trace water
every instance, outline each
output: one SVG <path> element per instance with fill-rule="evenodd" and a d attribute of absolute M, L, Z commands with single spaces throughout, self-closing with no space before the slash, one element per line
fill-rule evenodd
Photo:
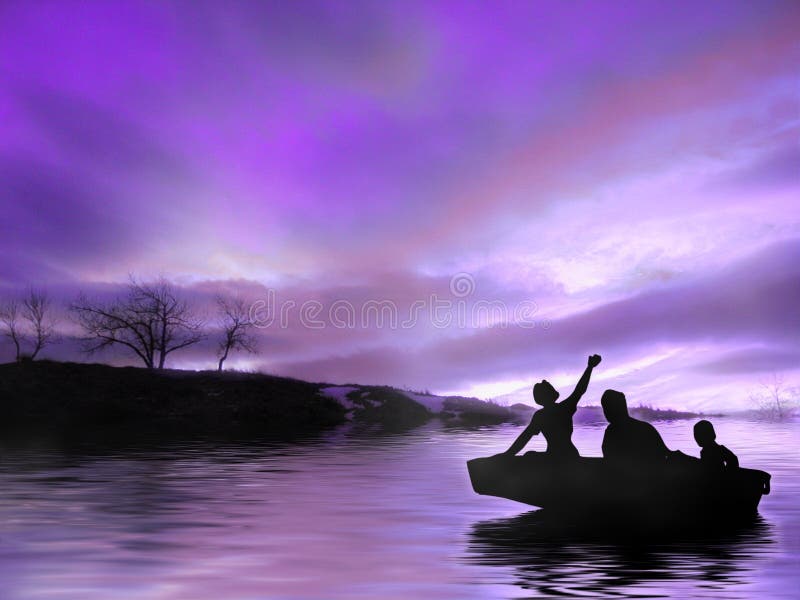
<path fill-rule="evenodd" d="M 508 426 L 470 430 L 447 430 L 435 423 L 406 433 L 382 435 L 344 430 L 298 443 L 193 443 L 105 448 L 89 446 L 64 452 L 42 446 L 4 450 L 0 460 L 0 599 L 174 599 L 503 598 L 555 596 L 624 597 L 797 598 L 800 585 L 799 424 L 756 424 L 717 418 L 718 438 L 737 452 L 743 465 L 772 472 L 773 493 L 762 500 L 760 521 L 749 528 L 705 539 L 657 540 L 651 543 L 613 542 L 540 529 L 529 507 L 501 499 L 478 496 L 471 491 L 464 460 L 505 450 L 520 429 Z M 695 453 L 690 421 L 657 424 L 669 446 Z M 598 455 L 603 428 L 584 426 L 575 429 L 575 443 L 584 455 Z"/>

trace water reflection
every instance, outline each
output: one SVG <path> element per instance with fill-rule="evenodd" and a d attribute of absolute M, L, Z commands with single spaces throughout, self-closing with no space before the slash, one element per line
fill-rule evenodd
<path fill-rule="evenodd" d="M 468 457 L 491 455 L 505 448 L 519 428 L 501 427 L 455 430 L 434 423 L 397 435 L 371 428 L 345 428 L 300 440 L 209 439 L 145 442 L 140 439 L 79 440 L 72 444 L 28 441 L 23 447 L 0 444 L 0 599 L 127 599 L 198 600 L 269 598 L 405 600 L 409 598 L 476 600 L 549 595 L 795 598 L 797 589 L 800 474 L 796 449 L 800 444 L 800 428 L 793 425 L 762 426 L 758 436 L 747 423 L 723 422 L 721 437 L 733 440 L 746 465 L 771 471 L 774 491 L 761 502 L 763 520 L 735 532 L 643 542 L 632 539 L 610 539 L 590 532 L 556 528 L 531 512 L 524 505 L 473 493 L 464 463 Z M 659 424 L 669 446 L 691 448 L 690 424 Z M 600 446 L 602 428 L 578 427 L 573 439 L 584 454 L 594 454 Z"/>
<path fill-rule="evenodd" d="M 707 591 L 725 589 L 730 592 L 732 584 L 747 584 L 759 560 L 774 544 L 772 526 L 759 517 L 748 523 L 731 528 L 690 532 L 671 532 L 611 531 L 606 524 L 592 527 L 565 524 L 550 517 L 543 511 L 534 511 L 510 518 L 486 520 L 475 523 L 470 530 L 466 559 L 475 565 L 513 567 L 514 584 L 520 588 L 543 595 L 608 597 L 665 595 L 664 591 L 668 586 L 671 595 L 683 584 L 695 587 L 699 581 Z"/>

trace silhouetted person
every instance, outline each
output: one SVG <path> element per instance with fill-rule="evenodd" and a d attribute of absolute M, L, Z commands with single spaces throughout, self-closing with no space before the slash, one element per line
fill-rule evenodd
<path fill-rule="evenodd" d="M 587 390 L 593 368 L 600 363 L 601 357 L 595 354 L 588 358 L 588 365 L 571 395 L 560 403 L 555 402 L 560 395 L 548 381 L 543 380 L 533 386 L 533 398 L 542 408 L 533 414 L 530 423 L 505 453 L 514 456 L 528 443 L 532 436 L 542 433 L 547 441 L 547 454 L 564 458 L 571 457 L 578 457 L 579 453 L 571 440 L 573 429 L 572 418 L 577 409 L 577 403 Z"/>
<path fill-rule="evenodd" d="M 667 457 L 671 452 L 667 447 L 657 430 L 651 424 L 634 418 L 629 415 L 625 396 L 621 392 L 609 389 L 604 392 L 601 401 L 604 414 L 609 423 L 604 435 L 602 446 L 603 457 L 611 464 L 619 466 L 630 466 L 640 468 L 646 468 L 664 464 Z"/>
<path fill-rule="evenodd" d="M 712 423 L 706 420 L 700 420 L 694 426 L 694 437 L 696 441 L 701 448 L 701 462 L 704 466 L 714 470 L 735 469 L 739 467 L 738 457 L 726 447 L 716 442 L 716 434 Z"/>

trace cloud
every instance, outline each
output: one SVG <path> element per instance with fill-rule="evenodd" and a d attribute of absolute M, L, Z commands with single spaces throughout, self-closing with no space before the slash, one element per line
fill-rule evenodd
<path fill-rule="evenodd" d="M 798 118 L 791 135 L 773 150 L 758 158 L 751 164 L 735 172 L 715 183 L 729 190 L 735 190 L 741 194 L 741 190 L 758 189 L 784 188 L 795 189 L 800 188 L 800 146 L 797 142 L 797 132 L 800 128 L 800 118 Z"/>
<path fill-rule="evenodd" d="M 278 3 L 185 4 L 193 18 L 157 5 L 127 5 L 114 8 L 70 3 L 49 7 L 9 2 L 0 51 L 4 76 L 0 107 L 9 107 L 8 147 L 61 161 L 74 186 L 90 194 L 99 188 L 117 212 L 132 211 L 130 229 L 155 247 L 144 257 L 133 240 L 114 277 L 123 277 L 134 263 L 214 277 L 208 257 L 223 256 L 233 271 L 242 255 L 276 256 L 270 266 L 305 274 L 347 266 L 373 269 L 389 263 L 404 270 L 442 262 L 471 253 L 491 253 L 513 225 L 536 224 L 554 208 L 570 205 L 609 184 L 639 174 L 645 177 L 700 156 L 722 153 L 726 161 L 771 124 L 752 117 L 794 72 L 794 32 L 800 13 L 790 4 L 726 3 L 723 20 L 716 4 L 692 7 L 691 16 L 659 3 L 629 3 L 610 9 L 606 3 L 585 3 L 580 20 L 556 2 L 527 6 L 438 8 L 418 3 L 411 11 L 369 3 L 346 7 L 321 3 L 303 9 Z M 613 203 L 632 214 L 638 198 L 621 198 Z M 787 121 L 785 111 L 772 114 L 773 122 Z"/>
<path fill-rule="evenodd" d="M 743 374 L 767 372 L 779 372 L 789 369 L 797 369 L 800 364 L 800 350 L 796 347 L 764 347 L 760 348 L 749 348 L 730 352 L 717 359 L 696 366 L 698 371 L 714 374 Z"/>
<path fill-rule="evenodd" d="M 285 328 L 263 330 L 262 368 L 316 378 L 404 383 L 440 389 L 522 379 L 534 371 L 559 371 L 581 354 L 607 348 L 611 363 L 633 365 L 645 358 L 690 348 L 699 364 L 714 363 L 699 347 L 727 355 L 763 345 L 767 358 L 796 343 L 781 316 L 795 318 L 791 242 L 747 266 L 744 257 L 800 235 L 797 196 L 796 33 L 800 15 L 796 2 L 711 2 L 680 9 L 662 2 L 582 2 L 580 14 L 558 2 L 453 5 L 364 3 L 249 3 L 114 4 L 5 2 L 0 30 L 0 116 L 5 128 L 0 153 L 0 284 L 6 294 L 32 283 L 45 284 L 61 299 L 82 287 L 106 294 L 133 272 L 145 277 L 166 273 L 202 308 L 218 289 L 262 296 L 271 288 L 294 303 L 391 300 L 404 315 L 417 299 L 449 296 L 449 279 L 457 272 L 471 273 L 477 285 L 473 301 L 537 302 L 537 319 L 551 319 L 551 328 L 437 329 L 428 319 L 412 328 L 308 329 L 294 312 Z M 724 377 L 670 358 L 643 370 L 675 368 L 695 381 Z M 200 365 L 207 347 L 186 354 L 186 365 Z"/>
<path fill-rule="evenodd" d="M 78 162 L 91 163 L 99 170 L 125 173 L 132 169 L 142 178 L 154 173 L 167 173 L 171 176 L 181 176 L 186 166 L 178 161 L 175 155 L 162 146 L 153 134 L 123 117 L 119 111 L 109 110 L 87 99 L 32 84 L 9 83 L 11 92 L 17 99 L 20 106 L 37 125 L 60 146 L 65 157 L 72 157 Z"/>
<path fill-rule="evenodd" d="M 109 215 L 103 207 L 102 193 L 97 189 L 75 181 L 69 172 L 30 158 L 0 158 L 0 198 L 4 207 L 4 214 L 0 224 L 0 248 L 25 260 L 52 264 L 39 270 L 38 276 L 48 270 L 55 275 L 59 264 L 67 267 L 125 255 L 130 251 L 136 235 L 118 214 Z"/>
<path fill-rule="evenodd" d="M 548 329 L 492 328 L 473 331 L 455 338 L 436 341 L 422 349 L 411 352 L 385 347 L 301 363 L 279 365 L 278 370 L 294 375 L 341 382 L 354 381 L 405 383 L 436 389 L 451 389 L 491 380 L 514 379 L 531 374 L 558 370 L 595 351 L 606 355 L 611 364 L 649 355 L 657 348 L 711 344 L 721 347 L 758 342 L 783 345 L 799 343 L 800 318 L 800 240 L 793 240 L 770 248 L 715 274 L 699 278 L 695 281 L 643 293 L 554 321 Z"/>

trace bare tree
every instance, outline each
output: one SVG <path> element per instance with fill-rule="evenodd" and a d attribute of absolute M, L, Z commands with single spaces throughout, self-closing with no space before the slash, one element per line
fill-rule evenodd
<path fill-rule="evenodd" d="M 134 352 L 143 362 L 147 368 L 163 369 L 168 355 L 199 342 L 204 336 L 202 329 L 204 323 L 193 314 L 187 301 L 179 297 L 171 284 L 163 277 L 152 283 L 142 283 L 131 277 L 125 294 L 108 303 L 95 302 L 82 295 L 70 307 L 78 323 L 85 331 L 84 342 L 86 352 L 93 353 L 115 345 L 123 346 Z"/>
<path fill-rule="evenodd" d="M 241 350 L 251 353 L 258 353 L 256 340 L 252 333 L 254 324 L 249 314 L 248 307 L 243 299 L 239 297 L 233 298 L 226 298 L 222 296 L 217 296 L 216 301 L 220 319 L 220 324 L 222 331 L 222 338 L 218 345 L 218 371 L 222 371 L 224 363 L 230 353 L 236 350 Z"/>
<path fill-rule="evenodd" d="M 23 316 L 29 323 L 33 348 L 30 354 L 31 360 L 35 359 L 41 350 L 47 345 L 52 342 L 54 334 L 54 322 L 51 311 L 52 306 L 49 298 L 45 292 L 31 289 L 26 297 L 23 301 Z"/>
<path fill-rule="evenodd" d="M 3 334 L 11 340 L 15 348 L 15 360 L 20 361 L 22 354 L 22 349 L 23 333 L 21 329 L 19 303 L 17 300 L 11 300 L 4 303 L 0 307 L 0 323 L 3 327 Z"/>
<path fill-rule="evenodd" d="M 784 384 L 784 380 L 782 376 L 774 373 L 769 381 L 761 383 L 760 391 L 749 394 L 751 401 L 759 407 L 762 412 L 777 420 L 782 420 L 789 416 L 796 405 L 800 392 L 796 387 L 789 387 Z"/>

